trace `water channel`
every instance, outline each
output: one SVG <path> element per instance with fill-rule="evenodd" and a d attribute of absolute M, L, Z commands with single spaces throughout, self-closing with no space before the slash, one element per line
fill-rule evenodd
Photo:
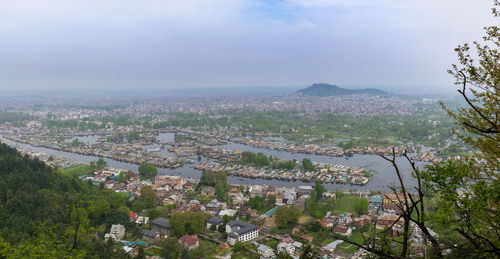
<path fill-rule="evenodd" d="M 374 174 L 367 185 L 361 186 L 334 184 L 324 184 L 327 189 L 333 190 L 340 189 L 382 190 L 387 191 L 389 185 L 396 184 L 397 178 L 395 171 L 391 163 L 376 155 L 356 154 L 348 158 L 317 155 L 312 154 L 294 153 L 284 151 L 253 147 L 237 143 L 231 142 L 225 145 L 221 145 L 220 148 L 245 151 L 260 152 L 266 155 L 272 155 L 282 159 L 295 159 L 299 161 L 304 158 L 308 158 L 315 162 L 319 162 L 344 165 L 354 167 L 361 167 Z M 14 147 L 19 147 L 49 154 L 54 156 L 65 157 L 76 161 L 88 163 L 96 160 L 100 157 L 88 155 L 83 155 L 51 149 L 43 147 L 37 147 L 26 144 L 14 142 L 6 139 L 0 136 L 0 141 Z M 267 185 L 281 187 L 297 187 L 303 185 L 314 185 L 314 183 L 273 180 L 259 179 L 240 178 L 236 176 L 228 176 L 230 183 L 252 185 Z M 201 162 L 211 161 L 203 157 L 199 163 L 195 157 L 190 157 L 197 162 L 191 164 L 187 164 L 180 168 L 175 169 L 159 168 L 159 174 L 178 175 L 187 178 L 191 178 L 198 179 L 201 175 L 201 171 L 195 169 L 194 167 Z M 416 180 L 411 177 L 411 166 L 405 158 L 399 157 L 396 160 L 403 175 L 403 179 L 408 188 L 416 185 Z M 104 158 L 108 165 L 117 168 L 137 171 L 138 165 Z M 175 133 L 161 133 L 157 138 L 164 142 L 172 141 Z M 169 157 L 174 156 L 165 148 L 157 153 L 164 157 Z M 98 137 L 89 135 L 88 139 L 82 139 L 79 141 L 92 142 Z M 421 162 L 416 163 L 421 169 L 425 163 Z M 158 145 L 151 145 L 152 149 Z"/>

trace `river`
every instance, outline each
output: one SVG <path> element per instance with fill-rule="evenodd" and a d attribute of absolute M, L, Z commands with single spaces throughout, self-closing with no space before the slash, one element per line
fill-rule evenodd
<path fill-rule="evenodd" d="M 315 162 L 319 162 L 344 165 L 354 167 L 362 167 L 374 174 L 367 185 L 362 186 L 358 186 L 334 184 L 323 184 L 327 189 L 334 190 L 352 189 L 371 190 L 381 190 L 385 191 L 389 190 L 388 186 L 397 183 L 397 177 L 394 169 L 391 163 L 376 155 L 356 154 L 346 160 L 344 157 L 334 157 L 310 154 L 294 153 L 284 151 L 253 147 L 237 143 L 229 143 L 220 147 L 226 149 L 259 152 L 268 155 L 272 155 L 284 159 L 295 159 L 299 161 L 304 158 L 308 158 Z M 5 143 L 15 147 L 19 147 L 49 154 L 55 156 L 65 157 L 73 160 L 88 163 L 100 159 L 97 156 L 83 155 L 72 153 L 41 147 L 36 147 L 26 144 L 19 143 L 7 140 L 0 136 L 0 140 Z M 243 180 L 236 176 L 228 176 L 229 182 L 235 184 L 239 184 L 254 185 L 254 184 L 275 186 L 280 187 L 297 187 L 301 185 L 314 185 L 314 183 L 310 183 L 298 181 L 294 182 L 275 180 L 256 179 L 242 178 Z M 160 174 L 177 175 L 189 178 L 199 179 L 202 172 L 193 168 L 199 163 L 194 156 L 193 158 L 196 162 L 176 169 L 158 168 Z M 411 167 L 405 158 L 399 157 L 396 160 L 402 173 L 404 182 L 407 187 L 412 187 L 416 185 L 416 180 L 411 177 Z M 104 158 L 108 165 L 117 168 L 137 171 L 138 165 Z M 173 140 L 173 133 L 160 133 L 162 140 Z M 164 157 L 174 155 L 167 151 L 167 147 L 158 153 Z M 421 162 L 416 163 L 421 169 L 425 163 Z M 202 157 L 201 162 L 212 161 Z"/>

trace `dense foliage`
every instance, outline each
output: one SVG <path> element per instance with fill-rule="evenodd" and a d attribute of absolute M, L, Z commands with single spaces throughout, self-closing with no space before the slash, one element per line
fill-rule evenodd
<path fill-rule="evenodd" d="M 170 217 L 171 235 L 179 237 L 188 234 L 190 235 L 195 234 L 200 234 L 204 229 L 205 219 L 205 215 L 201 212 L 193 212 L 190 211 L 186 212 L 180 212 L 172 214 L 171 219 Z"/>
<path fill-rule="evenodd" d="M 242 161 L 247 164 L 257 167 L 264 167 L 269 165 L 270 163 L 271 162 L 269 157 L 262 153 L 255 153 L 247 151 L 246 151 L 242 153 Z"/>
<path fill-rule="evenodd" d="M 28 114 L 21 113 L 7 112 L 0 112 L 0 123 L 11 122 L 19 122 L 25 120 L 31 119 L 31 116 Z"/>
<path fill-rule="evenodd" d="M 292 230 L 290 229 L 298 225 L 298 221 L 300 216 L 301 216 L 301 213 L 300 209 L 294 206 L 281 206 L 277 209 L 275 218 L 277 226 L 282 229 L 287 229 Z"/>
<path fill-rule="evenodd" d="M 158 170 L 156 166 L 145 162 L 141 162 L 139 167 L 138 169 L 139 173 L 141 176 L 141 178 L 148 179 L 154 179 L 158 173 Z"/>
<path fill-rule="evenodd" d="M 216 172 L 218 173 L 208 171 L 204 171 L 201 176 L 200 179 L 199 185 L 196 187 L 198 188 L 203 185 L 215 187 L 216 194 L 218 199 L 221 200 L 224 198 L 227 193 L 229 189 L 229 183 L 228 185 L 227 175 L 223 172 Z"/>
<path fill-rule="evenodd" d="M 49 257 L 59 257 L 91 255 L 99 252 L 94 250 L 99 247 L 88 242 L 98 226 L 108 226 L 119 223 L 127 224 L 128 222 L 125 196 L 82 182 L 75 178 L 63 175 L 35 159 L 20 155 L 13 149 L 4 144 L 0 144 L 0 206 L 0 252 L 4 249 L 8 250 L 12 259 L 17 255 L 23 255 L 17 258 L 27 257 L 40 254 Z"/>

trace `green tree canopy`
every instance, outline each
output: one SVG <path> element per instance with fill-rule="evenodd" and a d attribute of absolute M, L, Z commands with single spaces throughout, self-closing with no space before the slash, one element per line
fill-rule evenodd
<path fill-rule="evenodd" d="M 141 194 L 140 199 L 144 204 L 146 208 L 150 208 L 154 207 L 156 200 L 156 196 L 155 192 L 152 187 L 153 186 L 148 185 L 141 188 Z"/>
<path fill-rule="evenodd" d="M 279 206 L 275 214 L 275 220 L 279 228 L 284 229 L 290 229 L 298 225 L 298 221 L 301 214 L 300 209 L 294 206 Z"/>
<path fill-rule="evenodd" d="M 472 161 L 449 161 L 436 165 L 430 166 L 423 176 L 429 183 L 433 191 L 439 195 L 440 208 L 438 214 L 441 222 L 451 225 L 452 229 L 463 238 L 459 245 L 455 246 L 468 253 L 474 251 L 476 257 L 498 257 L 500 253 L 500 236 L 497 231 L 500 227 L 500 181 L 498 176 L 500 171 L 500 54 L 500 31 L 498 26 L 484 27 L 485 35 L 482 42 L 473 41 L 475 53 L 472 52 L 469 43 L 456 47 L 459 64 L 454 64 L 448 72 L 455 78 L 457 84 L 461 86 L 458 91 L 467 105 L 455 111 L 440 103 L 450 116 L 455 119 L 458 128 L 452 132 L 457 135 L 465 142 L 475 147 L 480 151 Z M 493 15 L 498 19 L 499 13 L 493 8 Z M 499 6 L 500 2 L 495 1 L 495 6 Z"/>
<path fill-rule="evenodd" d="M 178 237 L 188 234 L 190 235 L 195 234 L 199 234 L 203 232 L 205 224 L 205 217 L 203 213 L 198 211 L 196 212 L 190 211 L 188 212 L 179 212 L 172 214 L 171 219 L 170 217 L 171 234 Z"/>
<path fill-rule="evenodd" d="M 154 179 L 158 173 L 158 170 L 156 166 L 142 161 L 138 169 L 141 178 L 146 179 Z"/>
<path fill-rule="evenodd" d="M 364 215 L 368 213 L 368 207 L 369 203 L 367 199 L 361 198 L 359 199 L 357 199 L 354 203 L 354 209 L 358 214 L 359 215 Z"/>
<path fill-rule="evenodd" d="M 174 238 L 170 237 L 165 240 L 161 246 L 161 256 L 164 258 L 169 258 L 176 259 L 180 258 L 183 249 L 182 248 L 177 238 Z"/>
<path fill-rule="evenodd" d="M 305 171 L 313 171 L 315 170 L 315 166 L 313 164 L 310 159 L 306 158 L 305 157 L 302 161 L 302 167 L 303 167 Z"/>

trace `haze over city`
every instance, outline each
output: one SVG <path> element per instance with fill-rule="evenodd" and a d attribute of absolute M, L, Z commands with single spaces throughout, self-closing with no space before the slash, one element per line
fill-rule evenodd
<path fill-rule="evenodd" d="M 350 87 L 376 86 L 395 89 L 420 87 L 446 89 L 452 85 L 453 79 L 445 72 L 456 60 L 454 49 L 457 45 L 480 38 L 483 26 L 495 24 L 491 14 L 492 1 L 486 0 L 407 1 L 387 0 L 368 1 L 332 0 L 310 0 L 256 1 L 236 0 L 182 1 L 96 1 L 31 0 L 27 1 L 0 1 L 0 89 L 114 89 L 236 87 L 304 87 L 315 82 L 324 82 Z"/>
<path fill-rule="evenodd" d="M 356 259 L 373 258 L 412 259 L 500 258 L 500 27 L 500 0 L 89 0 L 0 0 L 0 258 L 213 259 Z"/>

